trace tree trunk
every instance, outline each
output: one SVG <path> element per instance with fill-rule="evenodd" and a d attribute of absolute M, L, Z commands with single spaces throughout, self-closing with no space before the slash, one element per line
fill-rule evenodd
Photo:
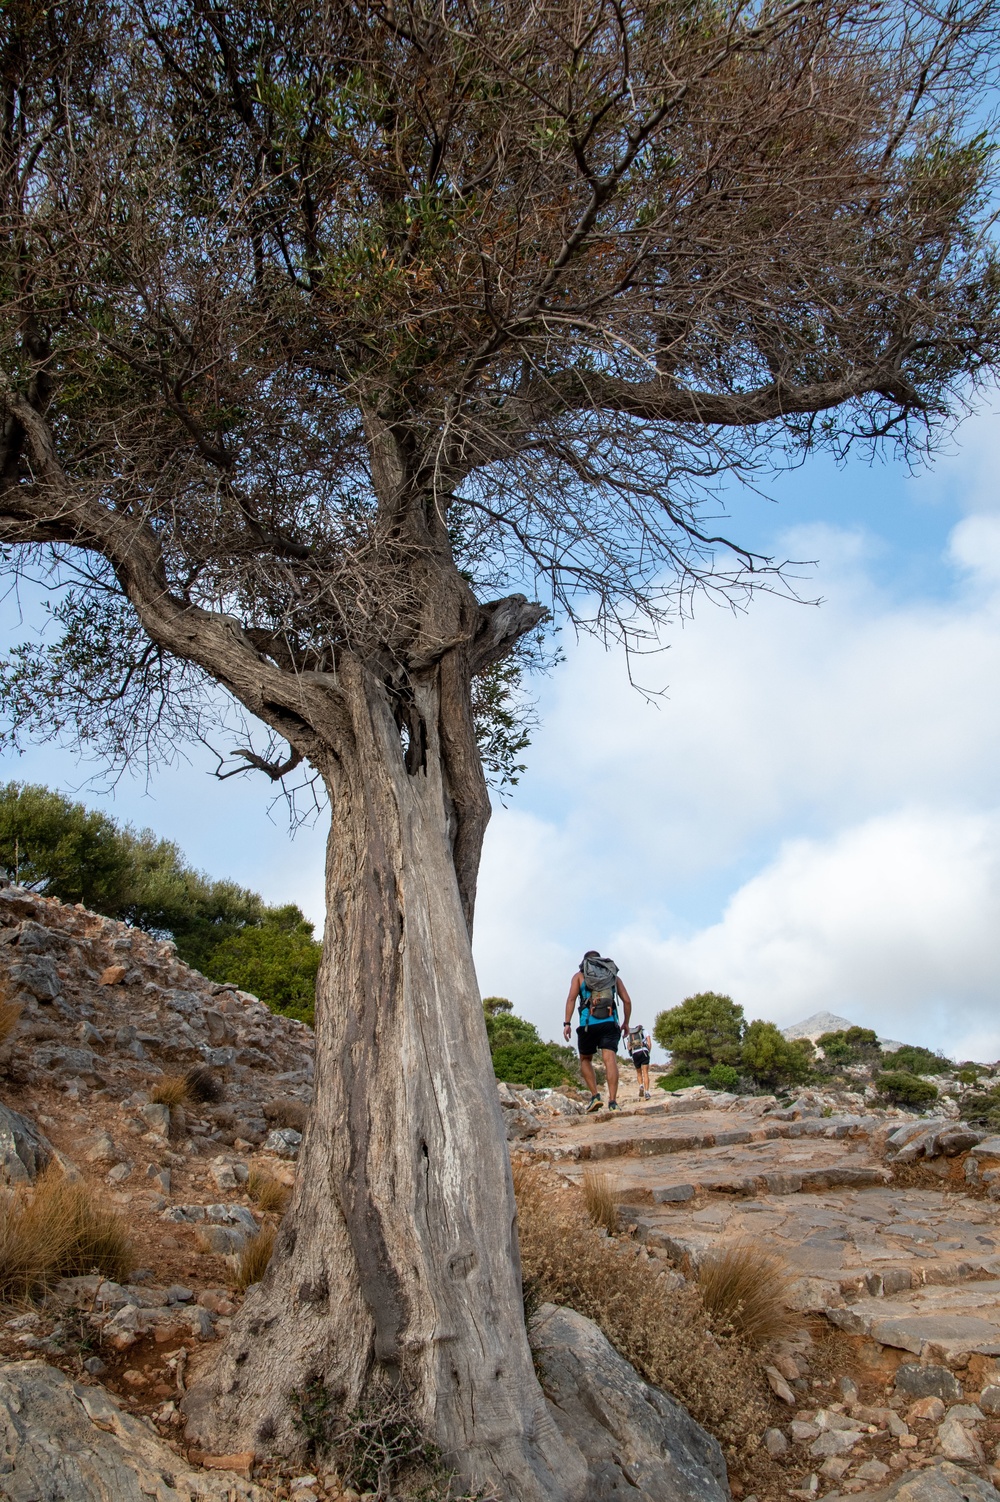
<path fill-rule="evenodd" d="M 188 1396 L 189 1436 L 217 1448 L 302 1451 L 294 1397 L 320 1382 L 337 1414 L 354 1410 L 380 1378 L 408 1393 L 417 1421 L 469 1483 L 520 1502 L 584 1497 L 586 1472 L 580 1452 L 563 1441 L 548 1414 L 532 1365 L 524 1328 L 513 1193 L 502 1122 L 449 835 L 449 800 L 441 772 L 436 682 L 414 688 L 425 741 L 422 767 L 408 771 L 385 687 L 355 663 L 347 663 L 339 680 L 352 720 L 352 745 L 338 744 L 325 769 L 333 813 L 327 868 L 328 919 L 317 995 L 315 1103 L 302 1146 L 295 1192 L 264 1282 L 250 1293 L 210 1380 Z"/>

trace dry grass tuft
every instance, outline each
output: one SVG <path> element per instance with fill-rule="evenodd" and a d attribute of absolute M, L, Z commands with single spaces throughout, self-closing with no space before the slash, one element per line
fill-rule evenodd
<path fill-rule="evenodd" d="M 582 1189 L 584 1204 L 591 1221 L 595 1226 L 614 1234 L 618 1227 L 618 1210 L 610 1176 L 605 1173 L 588 1172 L 583 1176 Z"/>
<path fill-rule="evenodd" d="M 715 1333 L 732 1333 L 750 1347 L 758 1349 L 791 1333 L 799 1323 L 786 1307 L 791 1276 L 782 1259 L 750 1239 L 739 1239 L 707 1256 L 698 1269 L 697 1285 Z"/>
<path fill-rule="evenodd" d="M 18 1004 L 3 1000 L 0 1004 L 0 1044 L 4 1043 L 9 1038 L 21 1017 L 23 1008 Z"/>
<path fill-rule="evenodd" d="M 157 1081 L 150 1093 L 150 1102 L 154 1104 L 161 1104 L 173 1108 L 182 1106 L 191 1099 L 186 1076 L 165 1075 Z"/>
<path fill-rule="evenodd" d="M 234 1286 L 239 1291 L 245 1291 L 248 1287 L 262 1279 L 270 1261 L 274 1246 L 276 1232 L 272 1226 L 263 1226 L 256 1235 L 248 1240 L 242 1252 L 234 1260 Z"/>
<path fill-rule="evenodd" d="M 250 1170 L 246 1186 L 247 1195 L 262 1212 L 283 1214 L 287 1206 L 290 1195 L 289 1188 L 264 1170 L 255 1168 Z"/>
<path fill-rule="evenodd" d="M 41 1292 L 58 1276 L 56 1269 L 65 1245 L 64 1231 L 49 1220 L 33 1214 L 30 1200 L 24 1191 L 8 1193 L 0 1203 L 0 1305 L 22 1304 Z"/>
<path fill-rule="evenodd" d="M 184 1077 L 184 1081 L 187 1093 L 186 1098 L 190 1102 L 204 1104 L 215 1104 L 223 1101 L 224 1089 L 221 1080 L 206 1066 L 200 1065 L 190 1068 Z"/>
<path fill-rule="evenodd" d="M 135 1265 L 134 1251 L 125 1223 L 117 1213 L 99 1204 L 93 1190 L 83 1182 L 71 1182 L 52 1170 L 39 1180 L 33 1192 L 25 1189 L 9 1194 L 0 1204 L 0 1302 L 20 1303 L 42 1292 L 60 1277 L 98 1272 L 116 1281 L 124 1281 Z"/>
<path fill-rule="evenodd" d="M 572 1197 L 545 1169 L 516 1165 L 514 1175 L 518 1205 L 522 1264 L 525 1281 L 537 1299 L 571 1307 L 596 1322 L 615 1347 L 648 1381 L 672 1394 L 718 1439 L 731 1459 L 743 1461 L 757 1449 L 770 1418 L 758 1361 L 737 1338 L 714 1333 L 696 1288 L 650 1268 L 631 1239 L 602 1237 Z"/>

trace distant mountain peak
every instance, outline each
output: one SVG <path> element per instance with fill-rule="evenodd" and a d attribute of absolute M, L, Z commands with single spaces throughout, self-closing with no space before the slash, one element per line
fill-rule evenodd
<path fill-rule="evenodd" d="M 799 1023 L 791 1025 L 781 1030 L 784 1037 L 789 1040 L 806 1038 L 815 1043 L 819 1037 L 826 1033 L 846 1030 L 857 1025 L 849 1019 L 839 1016 L 828 1011 L 819 1011 Z M 878 1036 L 878 1042 L 884 1052 L 893 1052 L 903 1046 L 900 1042 Z"/>

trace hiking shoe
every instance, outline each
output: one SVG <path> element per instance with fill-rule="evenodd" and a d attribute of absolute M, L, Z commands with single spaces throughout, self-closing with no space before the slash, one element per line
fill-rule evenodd
<path fill-rule="evenodd" d="M 644 1097 L 647 1101 L 648 1100 L 652 1097 L 650 1097 L 650 1093 L 647 1089 L 644 1093 Z"/>
<path fill-rule="evenodd" d="M 609 1111 L 617 1111 L 619 1108 L 617 1101 L 609 1101 L 608 1106 Z"/>
<path fill-rule="evenodd" d="M 586 1108 L 585 1114 L 590 1114 L 598 1111 L 602 1109 L 602 1101 L 600 1095 L 593 1095 L 589 1104 Z"/>

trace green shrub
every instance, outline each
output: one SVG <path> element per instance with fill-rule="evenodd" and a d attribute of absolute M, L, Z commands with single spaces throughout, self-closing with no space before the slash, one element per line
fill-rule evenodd
<path fill-rule="evenodd" d="M 881 1059 L 881 1051 L 876 1032 L 856 1026 L 822 1035 L 817 1041 L 817 1047 L 822 1050 L 827 1065 L 845 1066 L 874 1062 Z"/>
<path fill-rule="evenodd" d="M 675 1068 L 705 1074 L 716 1064 L 736 1065 L 739 1061 L 744 1025 L 743 1009 L 734 1003 L 730 997 L 717 993 L 707 992 L 694 995 L 675 1008 L 660 1013 L 655 1019 L 653 1035 L 659 1045 L 669 1051 Z"/>
<path fill-rule="evenodd" d="M 962 1099 L 962 1110 L 963 1118 L 973 1125 L 980 1126 L 992 1131 L 1000 1131 L 1000 1084 L 986 1091 L 966 1094 Z"/>
<path fill-rule="evenodd" d="M 497 1078 L 511 1084 L 523 1085 L 535 1089 L 556 1087 L 566 1079 L 566 1070 L 553 1056 L 548 1046 L 540 1042 L 522 1042 L 502 1045 L 492 1051 L 493 1068 Z"/>
<path fill-rule="evenodd" d="M 719 1090 L 731 1091 L 735 1090 L 739 1083 L 740 1077 L 739 1071 L 730 1065 L 722 1064 L 716 1064 L 708 1071 L 707 1083 Z"/>
<path fill-rule="evenodd" d="M 900 1070 L 884 1072 L 876 1076 L 873 1082 L 882 1097 L 892 1104 L 920 1109 L 939 1097 L 937 1088 L 929 1082 L 905 1071 Z"/>
<path fill-rule="evenodd" d="M 690 1073 L 682 1071 L 673 1071 L 669 1074 L 659 1076 L 656 1082 L 658 1087 L 671 1092 L 707 1083 L 708 1076 L 704 1074 Z"/>
<path fill-rule="evenodd" d="M 773 1023 L 755 1019 L 746 1030 L 741 1047 L 741 1071 L 760 1085 L 773 1088 L 785 1085 L 802 1083 L 810 1077 L 813 1052 L 813 1046 L 808 1039 L 788 1040 Z"/>
<path fill-rule="evenodd" d="M 905 1045 L 899 1049 L 884 1056 L 886 1062 L 891 1065 L 893 1071 L 904 1071 L 910 1074 L 917 1075 L 950 1073 L 954 1067 L 949 1059 L 919 1046 Z"/>

